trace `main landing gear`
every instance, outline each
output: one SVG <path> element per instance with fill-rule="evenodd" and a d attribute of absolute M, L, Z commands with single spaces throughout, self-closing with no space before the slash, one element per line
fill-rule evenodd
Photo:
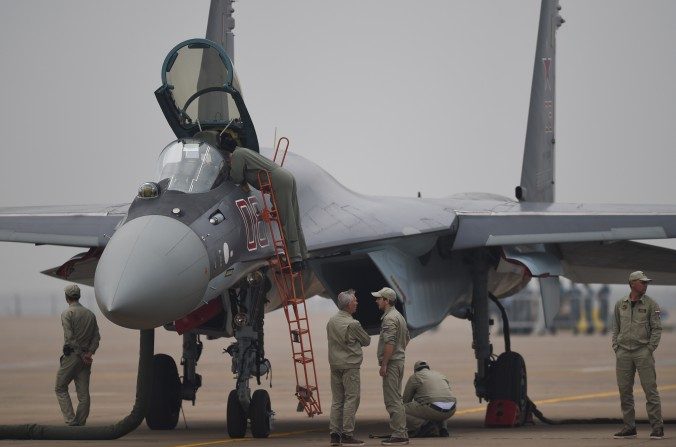
<path fill-rule="evenodd" d="M 269 282 L 261 270 L 248 275 L 245 284 L 237 290 L 230 289 L 231 310 L 234 316 L 235 341 L 225 351 L 232 356 L 232 371 L 237 377 L 235 389 L 230 392 L 227 405 L 227 428 L 230 438 L 241 438 L 245 436 L 248 420 L 253 438 L 267 438 L 272 428 L 274 413 L 271 408 L 270 398 L 267 391 L 260 389 L 251 394 L 249 380 L 254 377 L 260 386 L 262 376 L 270 372 L 271 364 L 264 356 L 264 343 L 263 332 L 265 297 L 270 288 Z"/>
<path fill-rule="evenodd" d="M 473 345 L 477 366 L 474 383 L 477 397 L 489 401 L 485 422 L 486 426 L 518 426 L 532 421 L 531 405 L 527 395 L 527 378 L 525 362 L 522 356 L 511 350 L 507 315 L 499 301 L 488 292 L 488 273 L 491 263 L 491 253 L 480 249 L 471 256 L 473 287 L 472 306 L 468 317 L 472 323 Z M 501 310 L 503 321 L 503 331 L 505 339 L 505 352 L 495 358 L 489 336 L 490 323 L 488 308 L 488 299 L 492 299 Z"/>
<path fill-rule="evenodd" d="M 171 356 L 164 354 L 155 354 L 153 358 L 153 384 L 150 403 L 146 417 L 146 423 L 152 430 L 170 430 L 176 427 L 181 409 L 182 400 L 191 400 L 194 406 L 197 391 L 202 385 L 201 375 L 196 373 L 196 366 L 202 352 L 202 344 L 195 332 L 188 332 L 183 335 L 183 353 L 181 361 L 183 368 L 183 378 L 179 377 L 177 365 Z"/>

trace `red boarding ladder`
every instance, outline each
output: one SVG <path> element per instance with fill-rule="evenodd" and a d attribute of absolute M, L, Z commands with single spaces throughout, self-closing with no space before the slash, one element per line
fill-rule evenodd
<path fill-rule="evenodd" d="M 260 216 L 268 225 L 273 242 L 274 256 L 268 260 L 282 303 L 288 324 L 292 351 L 292 355 L 297 385 L 295 394 L 299 401 L 298 411 L 305 410 L 309 417 L 322 413 L 321 408 L 310 330 L 309 321 L 306 310 L 304 286 L 301 272 L 293 272 L 290 262 L 286 242 L 277 211 L 277 202 L 268 171 L 260 170 L 258 176 L 260 190 L 263 195 L 263 209 Z M 271 207 L 269 207 L 265 195 L 269 197 Z M 288 139 L 284 138 L 287 142 L 288 149 Z"/>

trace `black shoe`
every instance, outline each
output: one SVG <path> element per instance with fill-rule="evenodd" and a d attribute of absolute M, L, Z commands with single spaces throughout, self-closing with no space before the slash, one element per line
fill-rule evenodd
<path fill-rule="evenodd" d="M 635 427 L 632 428 L 624 427 L 621 431 L 613 435 L 614 439 L 629 439 L 636 438 L 637 436 L 637 432 Z"/>
<path fill-rule="evenodd" d="M 663 427 L 659 427 L 661 428 L 657 428 L 653 429 L 650 435 L 650 439 L 654 439 L 656 440 L 663 439 L 664 437 L 664 432 Z"/>
<path fill-rule="evenodd" d="M 449 437 L 450 435 L 447 429 L 445 428 L 440 428 L 439 431 L 439 437 Z"/>
<path fill-rule="evenodd" d="M 364 441 L 355 438 L 351 436 L 343 435 L 340 442 L 341 445 L 354 446 L 360 446 L 364 445 Z"/>
<path fill-rule="evenodd" d="M 302 271 L 304 268 L 304 262 L 302 261 L 296 261 L 291 264 L 292 271 L 295 273 Z"/>
<path fill-rule="evenodd" d="M 341 437 L 339 434 L 335 433 L 331 433 L 330 436 L 330 446 L 339 446 L 341 442 Z"/>
<path fill-rule="evenodd" d="M 381 442 L 382 445 L 405 445 L 409 444 L 409 439 L 407 438 L 403 438 L 391 437 L 388 439 L 386 439 L 382 441 Z"/>
<path fill-rule="evenodd" d="M 425 437 L 438 437 L 438 430 L 435 423 L 431 421 L 427 421 L 420 427 L 415 436 L 416 437 L 424 438 Z"/>

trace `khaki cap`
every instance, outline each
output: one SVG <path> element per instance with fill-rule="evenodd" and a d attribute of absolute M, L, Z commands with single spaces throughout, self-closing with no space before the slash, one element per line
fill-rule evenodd
<path fill-rule="evenodd" d="M 643 271 L 634 271 L 636 272 L 632 272 L 629 276 L 629 282 L 635 281 L 636 280 L 648 282 L 653 281 L 647 277 Z"/>
<path fill-rule="evenodd" d="M 386 298 L 389 302 L 393 302 L 396 300 L 397 296 L 394 290 L 388 287 L 383 287 L 383 288 L 376 292 L 372 292 L 373 297 L 379 297 Z"/>
<path fill-rule="evenodd" d="M 76 284 L 70 284 L 64 288 L 65 295 L 68 297 L 73 298 L 77 298 L 79 299 L 81 294 L 80 289 Z"/>

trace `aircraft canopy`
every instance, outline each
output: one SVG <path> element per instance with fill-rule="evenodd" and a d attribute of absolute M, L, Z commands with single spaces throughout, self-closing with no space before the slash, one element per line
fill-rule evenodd
<path fill-rule="evenodd" d="M 224 177 L 223 168 L 225 164 L 225 160 L 218 150 L 204 142 L 192 139 L 172 141 L 160 154 L 157 167 L 157 177 L 158 183 L 169 178 L 168 189 L 188 193 L 200 193 L 207 192 L 220 184 Z"/>

